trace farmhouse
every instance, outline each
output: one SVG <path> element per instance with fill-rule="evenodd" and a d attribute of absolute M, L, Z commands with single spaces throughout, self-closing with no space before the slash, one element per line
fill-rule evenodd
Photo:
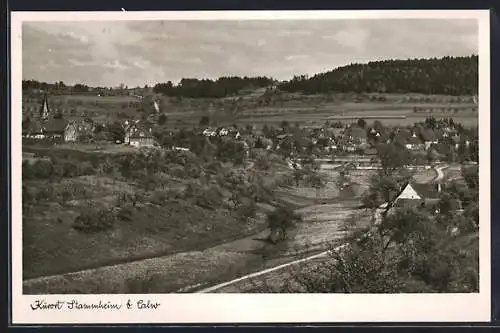
<path fill-rule="evenodd" d="M 412 131 L 407 140 L 405 147 L 409 150 L 420 150 L 425 148 L 425 145 L 421 142 L 419 137 L 415 131 Z"/>
<path fill-rule="evenodd" d="M 390 213 L 395 208 L 418 207 L 429 207 L 434 208 L 435 212 L 437 209 L 437 205 L 439 201 L 439 197 L 441 192 L 441 183 L 433 184 L 422 184 L 407 182 L 403 187 L 401 191 L 393 200 L 390 204 Z"/>
<path fill-rule="evenodd" d="M 138 130 L 129 136 L 129 143 L 131 146 L 138 147 L 153 147 L 155 144 L 155 138 L 147 131 L 142 130 Z"/>
<path fill-rule="evenodd" d="M 95 127 L 93 123 L 89 121 L 83 120 L 85 121 L 71 121 L 67 123 L 64 133 L 64 140 L 67 142 L 74 142 L 82 140 L 85 140 L 85 138 L 91 138 L 95 129 Z"/>
<path fill-rule="evenodd" d="M 426 150 L 430 149 L 431 146 L 438 143 L 437 135 L 435 131 L 433 129 L 427 128 L 420 128 L 419 134 L 421 139 L 423 142 Z"/>
<path fill-rule="evenodd" d="M 154 138 L 151 133 L 152 133 L 152 126 L 145 122 L 143 123 L 135 122 L 129 125 L 127 121 L 125 124 L 125 130 L 124 143 L 134 145 L 141 145 L 142 142 L 150 142 L 145 139 L 139 139 L 142 138 L 149 138 L 154 140 Z M 131 139 L 134 138 L 134 140 Z M 134 141 L 134 143 L 131 142 Z"/>
<path fill-rule="evenodd" d="M 344 139 L 349 143 L 356 145 L 366 144 L 367 142 L 367 134 L 365 130 L 360 127 L 356 126 L 352 126 L 348 128 L 347 128 L 344 133 Z"/>
<path fill-rule="evenodd" d="M 209 137 L 213 137 L 217 135 L 217 131 L 210 128 L 207 128 L 201 133 L 205 136 Z"/>
<path fill-rule="evenodd" d="M 73 122 L 69 122 L 66 126 L 64 136 L 64 140 L 67 142 L 73 142 L 77 141 L 78 137 L 78 132 L 77 125 Z"/>
<path fill-rule="evenodd" d="M 36 121 L 29 121 L 23 124 L 22 135 L 25 138 L 41 139 L 45 138 L 45 137 L 41 123 Z"/>

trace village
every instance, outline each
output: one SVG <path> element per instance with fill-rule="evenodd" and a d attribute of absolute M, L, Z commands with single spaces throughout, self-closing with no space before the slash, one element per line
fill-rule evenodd
<path fill-rule="evenodd" d="M 56 144 L 68 143 L 81 144 L 112 144 L 129 146 L 137 148 L 146 148 L 161 147 L 159 143 L 165 135 L 171 137 L 170 146 L 163 148 L 190 149 L 180 146 L 179 133 L 210 138 L 225 138 L 240 141 L 245 149 L 261 148 L 283 152 L 285 157 L 293 159 L 311 155 L 317 158 L 340 158 L 348 161 L 350 156 L 355 158 L 363 155 L 364 159 L 352 159 L 358 166 L 377 165 L 375 145 L 393 143 L 405 148 L 415 157 L 417 165 L 453 159 L 453 153 L 470 149 L 471 144 L 477 146 L 478 134 L 466 129 L 460 123 L 455 124 L 452 118 L 444 118 L 439 121 L 430 115 L 426 120 L 406 127 L 394 126 L 383 126 L 382 121 L 376 120 L 370 127 L 363 118 L 344 123 L 326 120 L 323 125 L 292 125 L 284 120 L 279 127 L 257 126 L 239 126 L 235 125 L 214 127 L 197 126 L 189 130 L 183 129 L 173 130 L 164 128 L 154 121 L 137 119 L 128 119 L 120 121 L 99 123 L 89 118 L 77 121 L 68 121 L 60 114 L 55 114 L 50 111 L 48 97 L 45 93 L 37 116 L 23 121 L 23 140 Z M 157 111 L 159 106 L 155 100 L 154 106 Z"/>

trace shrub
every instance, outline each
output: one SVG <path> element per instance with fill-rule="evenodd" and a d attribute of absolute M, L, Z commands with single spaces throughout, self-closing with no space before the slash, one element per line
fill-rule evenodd
<path fill-rule="evenodd" d="M 301 216 L 297 214 L 290 208 L 281 206 L 274 211 L 268 213 L 267 218 L 268 227 L 271 231 L 271 234 L 269 236 L 269 240 L 274 243 L 285 240 L 287 236 L 287 231 L 294 226 L 295 222 L 296 222 L 301 220 Z"/>
<path fill-rule="evenodd" d="M 255 201 L 251 200 L 244 200 L 244 202 L 238 206 L 237 211 L 239 215 L 246 218 L 250 218 L 255 217 L 256 211 L 257 211 L 257 207 Z"/>
<path fill-rule="evenodd" d="M 27 165 L 28 168 L 32 168 L 31 173 L 28 170 L 27 174 L 29 174 L 33 175 L 33 178 L 38 179 L 47 179 L 53 176 L 54 176 L 54 166 L 51 161 L 47 160 L 38 160 L 32 165 Z"/>
<path fill-rule="evenodd" d="M 125 206 L 120 208 L 117 213 L 116 216 L 119 220 L 124 221 L 129 221 L 132 219 L 132 215 L 134 211 L 134 207 L 128 204 Z"/>
<path fill-rule="evenodd" d="M 108 230 L 113 229 L 116 218 L 116 214 L 108 210 L 99 210 L 95 211 L 91 210 L 92 211 L 86 211 L 79 215 L 74 221 L 73 228 L 79 231 L 86 233 L 93 233 L 100 232 Z"/>
<path fill-rule="evenodd" d="M 222 195 L 221 191 L 219 187 L 215 185 L 211 185 L 207 190 L 202 192 L 202 193 L 197 195 L 196 200 L 196 204 L 201 207 L 206 208 L 213 209 L 222 205 L 223 201 Z"/>
<path fill-rule="evenodd" d="M 270 164 L 268 159 L 265 153 L 261 153 L 256 156 L 255 167 L 260 170 L 267 170 L 270 168 Z"/>
<path fill-rule="evenodd" d="M 164 203 L 169 199 L 169 196 L 167 192 L 165 191 L 163 191 L 155 190 L 152 195 L 151 202 L 154 204 L 160 205 Z"/>

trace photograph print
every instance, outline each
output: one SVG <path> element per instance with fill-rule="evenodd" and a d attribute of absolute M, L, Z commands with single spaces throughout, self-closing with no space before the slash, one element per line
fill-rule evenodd
<path fill-rule="evenodd" d="M 109 20 L 65 21 L 57 20 L 24 20 L 18 53 L 22 51 L 22 100 L 16 117 L 22 142 L 22 243 L 22 291 L 23 295 L 233 293 L 273 294 L 320 293 L 343 294 L 480 293 L 479 154 L 481 117 L 490 110 L 479 107 L 479 26 L 477 18 L 405 18 L 291 19 Z"/>

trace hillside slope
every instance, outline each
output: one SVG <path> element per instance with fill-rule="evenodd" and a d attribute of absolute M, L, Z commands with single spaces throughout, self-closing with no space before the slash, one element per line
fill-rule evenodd
<path fill-rule="evenodd" d="M 478 84 L 478 55 L 467 57 L 450 57 L 427 59 L 393 60 L 370 62 L 366 64 L 353 64 L 341 67 L 328 72 L 317 74 L 310 78 L 303 76 L 297 76 L 290 80 L 279 85 L 279 89 L 290 92 L 302 92 L 312 94 L 330 92 L 350 92 L 413 93 L 459 95 L 470 95 L 477 94 Z"/>

